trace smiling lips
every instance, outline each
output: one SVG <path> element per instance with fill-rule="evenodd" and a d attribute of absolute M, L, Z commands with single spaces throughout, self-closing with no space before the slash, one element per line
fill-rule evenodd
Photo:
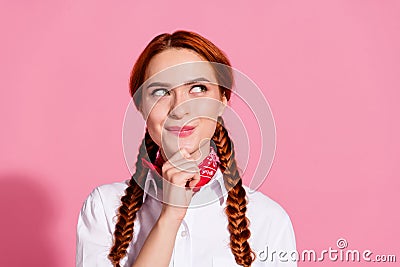
<path fill-rule="evenodd" d="M 186 137 L 190 135 L 194 132 L 195 128 L 194 126 L 186 126 L 182 127 L 176 126 L 172 126 L 170 127 L 166 127 L 166 130 L 180 137 Z"/>

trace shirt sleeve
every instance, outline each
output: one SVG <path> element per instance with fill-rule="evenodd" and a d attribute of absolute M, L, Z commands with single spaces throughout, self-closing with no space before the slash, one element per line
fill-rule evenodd
<path fill-rule="evenodd" d="M 103 202 L 98 188 L 95 188 L 85 201 L 83 205 L 78 218 L 77 229 L 76 260 L 76 267 L 87 267 L 91 266 L 106 267 L 111 267 L 113 266 L 111 262 L 108 258 L 108 254 L 112 244 L 112 234 L 109 228 L 106 217 Z"/>

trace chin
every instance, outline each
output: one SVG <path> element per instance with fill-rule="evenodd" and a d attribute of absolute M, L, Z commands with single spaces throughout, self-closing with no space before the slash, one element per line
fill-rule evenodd
<path fill-rule="evenodd" d="M 199 143 L 197 142 L 181 142 L 180 144 L 180 148 L 184 148 L 190 153 L 192 153 L 199 149 Z"/>
<path fill-rule="evenodd" d="M 187 144 L 182 144 L 181 143 L 180 148 L 185 148 L 189 153 L 193 153 L 196 149 L 196 148 L 193 144 L 189 144 L 185 143 Z"/>

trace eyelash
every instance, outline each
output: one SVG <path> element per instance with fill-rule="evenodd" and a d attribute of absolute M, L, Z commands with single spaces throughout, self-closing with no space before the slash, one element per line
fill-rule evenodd
<path fill-rule="evenodd" d="M 208 89 L 205 85 L 201 84 L 195 84 L 197 85 L 193 85 L 190 90 L 191 90 L 196 87 L 200 87 L 202 91 L 200 92 L 204 92 L 208 91 Z"/>
<path fill-rule="evenodd" d="M 156 95 L 157 92 L 163 90 L 167 92 L 168 94 L 169 92 L 167 89 L 163 88 L 159 88 L 154 90 L 151 92 L 152 97 L 153 96 L 158 97 L 158 95 Z"/>
<path fill-rule="evenodd" d="M 156 92 L 163 90 L 167 92 L 163 95 L 161 96 L 164 96 L 171 91 L 165 88 L 159 88 L 154 90 L 151 93 L 152 97 L 153 96 L 159 97 L 156 94 Z M 190 89 L 191 91 L 193 88 L 200 87 L 202 91 L 203 92 L 209 91 L 208 90 L 208 89 L 205 85 L 199 84 L 195 84 L 197 85 L 193 85 Z M 200 93 L 202 92 L 197 92 Z"/>

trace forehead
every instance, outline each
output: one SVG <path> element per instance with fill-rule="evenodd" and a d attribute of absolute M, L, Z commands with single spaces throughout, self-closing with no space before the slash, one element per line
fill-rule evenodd
<path fill-rule="evenodd" d="M 205 60 L 192 50 L 186 49 L 168 49 L 154 56 L 151 60 L 146 70 L 146 83 L 157 81 L 178 85 L 190 80 L 194 80 L 201 77 L 207 79 L 211 82 L 215 83 L 217 82 L 215 77 L 214 70 L 209 62 Z"/>

